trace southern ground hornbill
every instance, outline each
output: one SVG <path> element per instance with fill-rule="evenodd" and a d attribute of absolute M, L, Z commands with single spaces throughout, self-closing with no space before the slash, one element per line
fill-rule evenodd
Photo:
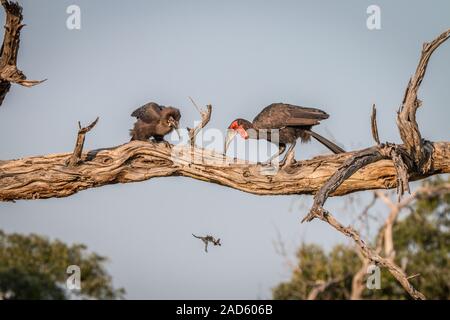
<path fill-rule="evenodd" d="M 164 136 L 175 129 L 179 136 L 178 128 L 181 115 L 179 109 L 170 107 L 161 106 L 154 102 L 150 102 L 134 111 L 130 116 L 138 118 L 134 125 L 134 128 L 130 130 L 131 140 L 139 140 L 146 141 L 152 137 L 158 142 L 164 142 Z"/>
<path fill-rule="evenodd" d="M 276 138 L 271 130 L 275 129 L 278 134 L 279 151 L 269 159 L 269 163 L 284 152 L 288 143 L 290 147 L 284 158 L 280 164 L 285 165 L 286 160 L 290 154 L 294 152 L 294 148 L 299 137 L 302 142 L 307 142 L 313 137 L 333 152 L 336 153 L 344 153 L 344 150 L 332 142 L 311 130 L 312 126 L 319 124 L 321 120 L 327 119 L 330 116 L 325 112 L 318 109 L 304 107 L 281 103 L 273 103 L 265 108 L 254 118 L 253 122 L 241 118 L 236 119 L 230 124 L 225 144 L 225 154 L 232 139 L 238 134 L 245 139 L 267 139 L 265 140 L 276 142 Z"/>

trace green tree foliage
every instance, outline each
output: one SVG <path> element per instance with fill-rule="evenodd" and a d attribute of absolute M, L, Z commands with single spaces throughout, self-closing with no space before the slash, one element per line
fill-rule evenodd
<path fill-rule="evenodd" d="M 302 300 L 307 299 L 308 295 L 315 287 L 323 282 L 327 282 L 331 280 L 336 280 L 336 283 L 332 284 L 328 288 L 318 295 L 318 299 L 347 299 L 350 294 L 349 288 L 351 288 L 352 275 L 356 272 L 360 265 L 359 258 L 354 250 L 342 245 L 336 245 L 328 255 L 320 246 L 313 244 L 302 244 L 297 253 L 297 257 L 299 262 L 298 267 L 294 270 L 290 281 L 279 284 L 274 290 L 273 295 L 275 299 L 291 300 L 296 299 Z"/>
<path fill-rule="evenodd" d="M 103 266 L 107 259 L 94 253 L 88 253 L 86 246 L 78 244 L 70 246 L 58 240 L 51 241 L 44 237 L 32 234 L 27 236 L 16 234 L 7 234 L 0 230 L 0 298 L 13 299 L 67 299 L 72 298 L 95 299 L 114 299 L 123 298 L 124 290 L 112 288 L 112 280 Z M 66 281 L 69 276 L 66 272 L 68 265 L 78 265 L 81 270 L 81 290 L 66 290 Z"/>
<path fill-rule="evenodd" d="M 421 274 L 409 281 L 429 299 L 450 299 L 450 193 L 420 198 L 412 205 L 411 212 L 402 217 L 394 226 L 393 230 L 396 255 L 395 262 L 399 265 L 406 264 L 405 272 L 409 275 Z M 298 267 L 293 272 L 291 279 L 276 286 L 273 290 L 273 299 L 306 299 L 308 295 L 315 286 L 322 281 L 339 280 L 331 285 L 317 296 L 318 299 L 346 299 L 350 298 L 352 276 L 361 268 L 362 263 L 355 251 L 352 247 L 340 245 L 334 247 L 328 254 L 320 246 L 309 244 L 302 244 L 297 253 Z M 370 290 L 366 288 L 363 293 L 363 298 L 374 299 L 409 299 L 408 295 L 388 271 L 382 269 L 381 276 L 381 290 Z M 427 184 L 437 185 L 445 182 L 440 179 L 435 179 Z"/>

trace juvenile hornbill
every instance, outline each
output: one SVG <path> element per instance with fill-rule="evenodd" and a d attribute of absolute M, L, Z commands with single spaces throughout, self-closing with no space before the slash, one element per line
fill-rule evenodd
<path fill-rule="evenodd" d="M 265 139 L 269 141 L 276 140 L 276 137 L 272 137 L 271 129 L 278 129 L 278 135 L 279 151 L 267 161 L 269 163 L 275 158 L 281 155 L 286 149 L 286 144 L 290 144 L 288 151 L 280 164 L 285 165 L 286 160 L 290 154 L 294 152 L 294 148 L 299 137 L 302 142 L 308 142 L 312 136 L 314 138 L 336 154 L 345 152 L 344 150 L 332 142 L 311 130 L 312 126 L 319 124 L 321 120 L 327 119 L 330 116 L 325 112 L 318 109 L 304 107 L 281 103 L 274 103 L 264 108 L 254 119 L 253 122 L 240 118 L 236 119 L 230 124 L 226 140 L 224 153 L 226 153 L 229 145 L 234 137 L 239 133 L 243 139 Z"/>
<path fill-rule="evenodd" d="M 179 109 L 170 107 L 161 106 L 154 102 L 150 102 L 139 108 L 134 111 L 130 116 L 138 118 L 134 125 L 134 128 L 130 130 L 131 140 L 137 140 L 146 141 L 150 138 L 153 137 L 156 142 L 165 142 L 164 137 L 175 129 L 178 135 L 180 136 L 178 129 L 181 116 Z"/>

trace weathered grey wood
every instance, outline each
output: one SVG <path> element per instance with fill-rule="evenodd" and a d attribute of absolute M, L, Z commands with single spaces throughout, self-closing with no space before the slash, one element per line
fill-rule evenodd
<path fill-rule="evenodd" d="M 69 196 L 79 191 L 109 184 L 137 182 L 159 177 L 172 176 L 182 176 L 219 184 L 250 193 L 264 195 L 315 194 L 344 162 L 358 152 L 352 152 L 336 155 L 319 156 L 309 160 L 299 161 L 293 168 L 279 172 L 275 175 L 264 175 L 262 171 L 266 168 L 260 165 L 250 164 L 240 160 L 235 163 L 229 158 L 224 158 L 222 154 L 198 148 L 192 149 L 189 145 L 175 150 L 172 158 L 172 150 L 161 144 L 134 141 L 117 147 L 92 151 L 83 154 L 81 163 L 72 168 L 65 166 L 73 153 L 53 154 L 0 162 L 0 200 L 5 201 L 12 200 L 61 197 Z M 357 171 L 337 188 L 333 195 L 342 195 L 357 191 L 390 188 L 396 188 L 396 170 L 391 160 L 381 160 Z M 426 174 L 450 173 L 450 142 L 433 143 L 433 170 Z M 425 176 L 411 173 L 410 180 L 421 179 Z M 190 156 L 195 162 L 190 163 Z"/>
<path fill-rule="evenodd" d="M 17 68 L 17 58 L 20 41 L 20 32 L 24 25 L 22 22 L 23 17 L 22 12 L 22 8 L 18 3 L 6 0 L 1 0 L 1 4 L 6 12 L 6 16 L 5 31 L 2 48 L 0 54 L 0 107 L 11 86 L 11 83 L 16 83 L 26 87 L 30 87 L 38 84 L 44 81 L 27 80 L 23 72 Z"/>
<path fill-rule="evenodd" d="M 77 136 L 76 145 L 75 143 L 74 151 L 72 155 L 69 159 L 67 164 L 69 167 L 73 167 L 77 165 L 81 162 L 81 160 L 86 134 L 95 127 L 99 119 L 99 117 L 97 117 L 91 124 L 85 127 L 81 127 L 81 123 L 79 121 L 78 124 L 79 128 Z"/>
<path fill-rule="evenodd" d="M 363 256 L 369 260 L 387 268 L 413 299 L 425 299 L 425 296 L 413 287 L 404 273 L 393 261 L 380 257 L 376 251 L 370 248 L 362 241 L 358 232 L 349 227 L 345 227 L 336 220 L 330 212 L 326 211 L 323 207 L 328 197 L 337 190 L 356 172 L 383 159 L 391 159 L 396 171 L 396 183 L 399 200 L 405 191 L 409 191 L 409 181 L 415 176 L 425 176 L 436 170 L 435 157 L 436 145 L 422 138 L 416 120 L 416 112 L 422 103 L 417 97 L 418 91 L 425 74 L 430 57 L 435 50 L 450 37 L 450 29 L 440 35 L 430 43 L 424 43 L 418 66 L 414 75 L 410 80 L 406 89 L 403 101 L 397 117 L 397 123 L 404 145 L 388 144 L 380 145 L 376 125 L 376 111 L 373 107 L 372 120 L 372 134 L 378 145 L 355 154 L 343 163 L 318 191 L 315 196 L 313 205 L 309 213 L 302 221 L 310 221 L 317 217 L 329 224 L 338 231 L 351 238 L 360 249 Z"/>

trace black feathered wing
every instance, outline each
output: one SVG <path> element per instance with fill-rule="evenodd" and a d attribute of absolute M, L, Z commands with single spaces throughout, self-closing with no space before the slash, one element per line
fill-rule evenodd
<path fill-rule="evenodd" d="M 143 122 L 150 123 L 157 121 L 161 118 L 161 112 L 164 107 L 162 107 L 155 103 L 151 102 L 135 110 L 131 115 L 131 116 L 143 121 Z"/>
<path fill-rule="evenodd" d="M 321 120 L 326 119 L 330 116 L 325 112 L 319 109 L 298 106 L 280 103 L 274 103 L 265 108 L 257 115 L 253 121 L 254 127 L 260 129 L 277 129 L 289 126 L 311 126 L 319 124 Z"/>

